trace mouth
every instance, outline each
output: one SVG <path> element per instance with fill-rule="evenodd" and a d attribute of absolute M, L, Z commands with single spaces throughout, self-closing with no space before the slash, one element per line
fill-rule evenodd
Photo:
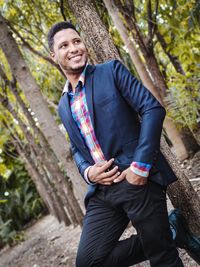
<path fill-rule="evenodd" d="M 78 54 L 80 55 L 76 55 L 69 58 L 69 60 L 76 61 L 80 60 L 82 58 L 82 54 Z"/>

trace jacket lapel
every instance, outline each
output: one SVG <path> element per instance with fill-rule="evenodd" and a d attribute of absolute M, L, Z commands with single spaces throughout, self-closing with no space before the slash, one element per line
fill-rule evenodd
<path fill-rule="evenodd" d="M 79 131 L 77 126 L 73 118 L 71 113 L 69 97 L 67 93 L 63 93 L 65 94 L 62 97 L 61 110 L 63 111 L 61 117 L 62 115 L 62 120 L 64 123 L 68 133 L 70 137 L 77 146 L 77 147 L 84 146 L 85 146 L 82 138 Z"/>
<path fill-rule="evenodd" d="M 94 111 L 93 94 L 93 80 L 94 74 L 93 72 L 95 68 L 96 67 L 92 65 L 88 65 L 86 71 L 86 78 L 85 85 L 86 99 L 89 112 L 93 126 L 94 129 Z"/>
<path fill-rule="evenodd" d="M 67 93 L 64 93 L 61 98 L 59 105 L 59 113 L 62 121 L 68 133 L 70 138 L 79 150 L 83 152 L 89 162 L 93 162 L 93 160 L 90 154 L 88 149 L 87 149 L 79 130 L 72 116 L 69 97 Z M 88 107 L 88 108 L 93 126 L 94 126 L 94 117 L 93 96 L 93 72 L 95 68 L 95 66 L 89 65 L 88 66 L 86 70 L 86 80 L 85 84 L 86 92 L 86 99 Z"/>

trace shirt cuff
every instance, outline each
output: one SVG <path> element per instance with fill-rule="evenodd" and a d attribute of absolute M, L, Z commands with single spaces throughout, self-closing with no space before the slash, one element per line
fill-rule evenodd
<path fill-rule="evenodd" d="M 147 177 L 149 176 L 149 172 L 152 166 L 153 165 L 145 163 L 139 162 L 132 162 L 130 166 L 131 171 L 136 174 L 143 177 Z"/>
<path fill-rule="evenodd" d="M 90 166 L 86 168 L 84 172 L 84 178 L 87 183 L 91 185 L 97 184 L 96 183 L 91 182 L 88 177 L 88 173 L 89 169 L 93 166 Z"/>

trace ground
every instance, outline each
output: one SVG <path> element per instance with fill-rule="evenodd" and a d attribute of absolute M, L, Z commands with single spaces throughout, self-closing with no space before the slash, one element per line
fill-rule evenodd
<path fill-rule="evenodd" d="M 80 227 L 65 226 L 64 224 L 59 224 L 57 220 L 51 215 L 46 215 L 25 231 L 25 241 L 13 247 L 6 247 L 0 251 L 0 267 L 69 267 L 73 267 L 75 266 L 74 262 L 81 230 Z M 200 152 L 191 160 L 185 161 L 182 165 L 182 167 L 188 169 L 191 179 L 199 178 L 200 164 Z M 185 267 L 198 267 L 199 265 L 192 260 L 186 253 L 184 250 L 179 250 L 181 258 L 183 259 Z M 195 188 L 200 193 L 200 181 L 191 181 Z M 146 267 L 150 265 L 147 262 L 137 265 L 137 267 Z M 128 229 L 124 235 L 124 237 L 128 236 L 132 230 Z M 169 204 L 169 209 L 173 208 Z"/>

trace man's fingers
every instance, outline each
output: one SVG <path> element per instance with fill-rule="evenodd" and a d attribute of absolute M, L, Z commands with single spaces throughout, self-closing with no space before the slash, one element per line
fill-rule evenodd
<path fill-rule="evenodd" d="M 107 178 L 112 176 L 116 174 L 118 171 L 118 166 L 115 166 L 112 170 L 102 173 L 101 177 L 103 178 Z"/>
<path fill-rule="evenodd" d="M 126 175 L 126 172 L 124 170 L 116 179 L 115 178 L 113 182 L 116 183 L 120 182 L 125 179 Z"/>
<path fill-rule="evenodd" d="M 115 180 L 120 174 L 120 172 L 118 172 L 113 175 L 112 176 L 101 179 L 101 180 L 103 183 L 106 182 L 112 182 L 113 184 L 113 180 Z"/>
<path fill-rule="evenodd" d="M 94 166 L 101 167 L 107 163 L 107 161 L 103 161 L 103 160 L 94 164 L 96 165 Z"/>
<path fill-rule="evenodd" d="M 113 158 L 109 160 L 110 161 L 104 162 L 104 164 L 100 167 L 100 171 L 101 173 L 106 171 L 110 166 L 111 168 L 112 163 L 113 165 L 114 159 Z"/>
<path fill-rule="evenodd" d="M 103 181 L 99 182 L 99 184 L 106 185 L 112 185 L 114 183 L 112 182 L 101 182 Z"/>

